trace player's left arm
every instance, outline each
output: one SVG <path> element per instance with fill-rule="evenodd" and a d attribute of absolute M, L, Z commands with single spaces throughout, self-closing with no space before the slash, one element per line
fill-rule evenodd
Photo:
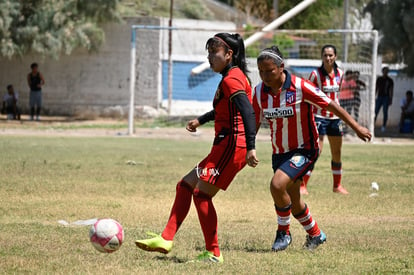
<path fill-rule="evenodd" d="M 327 105 L 326 110 L 327 110 L 333 113 L 341 119 L 346 123 L 353 129 L 360 139 L 364 140 L 365 141 L 370 141 L 372 136 L 368 129 L 358 124 L 352 116 L 344 109 L 334 101 L 332 101 Z"/>
<path fill-rule="evenodd" d="M 248 165 L 253 167 L 257 166 L 259 161 L 256 156 L 255 142 L 256 134 L 256 119 L 254 110 L 248 98 L 246 93 L 243 91 L 238 91 L 232 95 L 230 99 L 236 106 L 242 117 L 243 122 L 245 131 L 246 143 L 247 152 L 246 156 L 246 160 Z"/>

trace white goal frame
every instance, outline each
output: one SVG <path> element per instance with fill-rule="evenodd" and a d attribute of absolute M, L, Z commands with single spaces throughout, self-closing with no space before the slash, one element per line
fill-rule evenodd
<path fill-rule="evenodd" d="M 317 33 L 321 34 L 340 33 L 344 34 L 344 42 L 347 34 L 370 34 L 372 43 L 371 55 L 371 59 L 369 63 L 363 63 L 363 67 L 368 67 L 370 74 L 370 84 L 368 108 L 369 115 L 367 127 L 374 136 L 374 124 L 375 92 L 375 84 L 377 75 L 378 63 L 378 32 L 375 30 L 370 31 L 364 30 L 332 29 L 328 30 L 280 30 L 268 31 L 275 33 L 300 34 L 298 33 L 306 34 Z M 128 123 L 128 135 L 134 135 L 134 121 L 135 99 L 136 59 L 136 32 L 138 29 L 159 30 L 159 31 L 166 30 L 172 31 L 183 30 L 192 30 L 192 28 L 185 28 L 148 25 L 131 25 L 131 39 L 130 62 L 130 85 L 129 90 L 130 94 Z M 343 61 L 338 58 L 341 67 L 345 69 L 347 68 L 352 68 L 356 66 L 361 66 L 361 64 L 349 63 Z M 169 62 L 168 74 L 172 74 L 172 68 L 170 68 L 172 62 Z M 172 77 L 168 76 L 168 81 L 172 81 Z M 168 82 L 168 89 L 173 85 Z M 286 63 L 289 64 L 290 59 L 286 59 Z M 206 29 L 206 31 L 211 31 L 211 29 Z M 200 30 L 196 28 L 193 30 Z M 320 63 L 320 58 L 318 62 Z"/>

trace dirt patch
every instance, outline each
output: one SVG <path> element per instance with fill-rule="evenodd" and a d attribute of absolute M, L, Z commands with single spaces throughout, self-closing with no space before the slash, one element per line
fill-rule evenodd
<path fill-rule="evenodd" d="M 136 126 L 132 135 L 128 134 L 128 120 L 105 119 L 83 120 L 78 120 L 68 117 L 47 117 L 43 116 L 40 121 L 31 121 L 28 117 L 22 116 L 22 120 L 8 120 L 2 115 L 0 118 L 0 135 L 24 135 L 47 136 L 119 136 L 143 138 L 161 138 L 178 140 L 183 139 L 191 140 L 195 139 L 208 140 L 212 140 L 214 136 L 214 129 L 211 127 L 200 127 L 196 133 L 191 133 L 186 130 L 184 126 L 180 127 L 169 127 L 145 126 L 145 123 L 137 123 L 144 126 Z M 384 134 L 375 138 L 373 142 L 376 144 L 414 144 L 414 135 L 410 134 L 405 134 L 398 137 L 394 132 L 388 136 Z M 269 129 L 261 128 L 257 136 L 257 141 L 270 142 Z M 359 138 L 354 135 L 344 135 L 344 143 L 364 143 Z"/>

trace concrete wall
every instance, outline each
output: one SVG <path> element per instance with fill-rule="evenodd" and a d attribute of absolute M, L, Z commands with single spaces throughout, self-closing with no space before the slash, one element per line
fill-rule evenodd
<path fill-rule="evenodd" d="M 10 60 L 6 59 L 0 59 L 0 93 L 5 94 L 7 84 L 13 84 L 19 92 L 20 100 L 20 106 L 26 114 L 28 107 L 29 89 L 25 78 L 30 71 L 30 64 L 36 61 L 39 65 L 39 69 L 44 75 L 46 84 L 43 88 L 43 97 L 44 113 L 54 115 L 77 115 L 81 116 L 96 115 L 101 115 L 112 111 L 104 107 L 117 106 L 122 109 L 121 112 L 127 112 L 130 96 L 129 89 L 130 75 L 131 24 L 143 25 L 159 25 L 159 19 L 153 18 L 140 18 L 136 19 L 126 19 L 126 24 L 108 24 L 104 26 L 106 41 L 98 53 L 89 53 L 85 50 L 78 50 L 69 56 L 62 56 L 57 60 L 31 55 Z M 157 76 L 160 69 L 159 58 L 159 31 L 146 31 L 145 43 L 137 43 L 137 64 L 135 105 L 147 105 L 157 108 L 159 99 Z M 156 45 L 151 48 L 147 45 Z"/>

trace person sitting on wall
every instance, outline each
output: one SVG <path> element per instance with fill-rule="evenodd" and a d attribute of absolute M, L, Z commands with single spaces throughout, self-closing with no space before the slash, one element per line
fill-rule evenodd
<path fill-rule="evenodd" d="M 7 119 L 15 119 L 20 120 L 20 111 L 17 105 L 18 97 L 18 93 L 14 91 L 13 84 L 12 86 L 11 84 L 7 86 L 7 93 L 4 95 L 3 100 L 2 113 L 6 113 L 7 115 Z"/>
<path fill-rule="evenodd" d="M 404 132 L 403 129 L 405 120 L 409 120 L 412 126 L 414 120 L 414 106 L 413 93 L 411 90 L 407 90 L 405 98 L 402 98 L 400 106 L 401 106 L 400 128 L 400 132 Z M 412 127 L 411 125 L 411 133 L 412 131 Z"/>

